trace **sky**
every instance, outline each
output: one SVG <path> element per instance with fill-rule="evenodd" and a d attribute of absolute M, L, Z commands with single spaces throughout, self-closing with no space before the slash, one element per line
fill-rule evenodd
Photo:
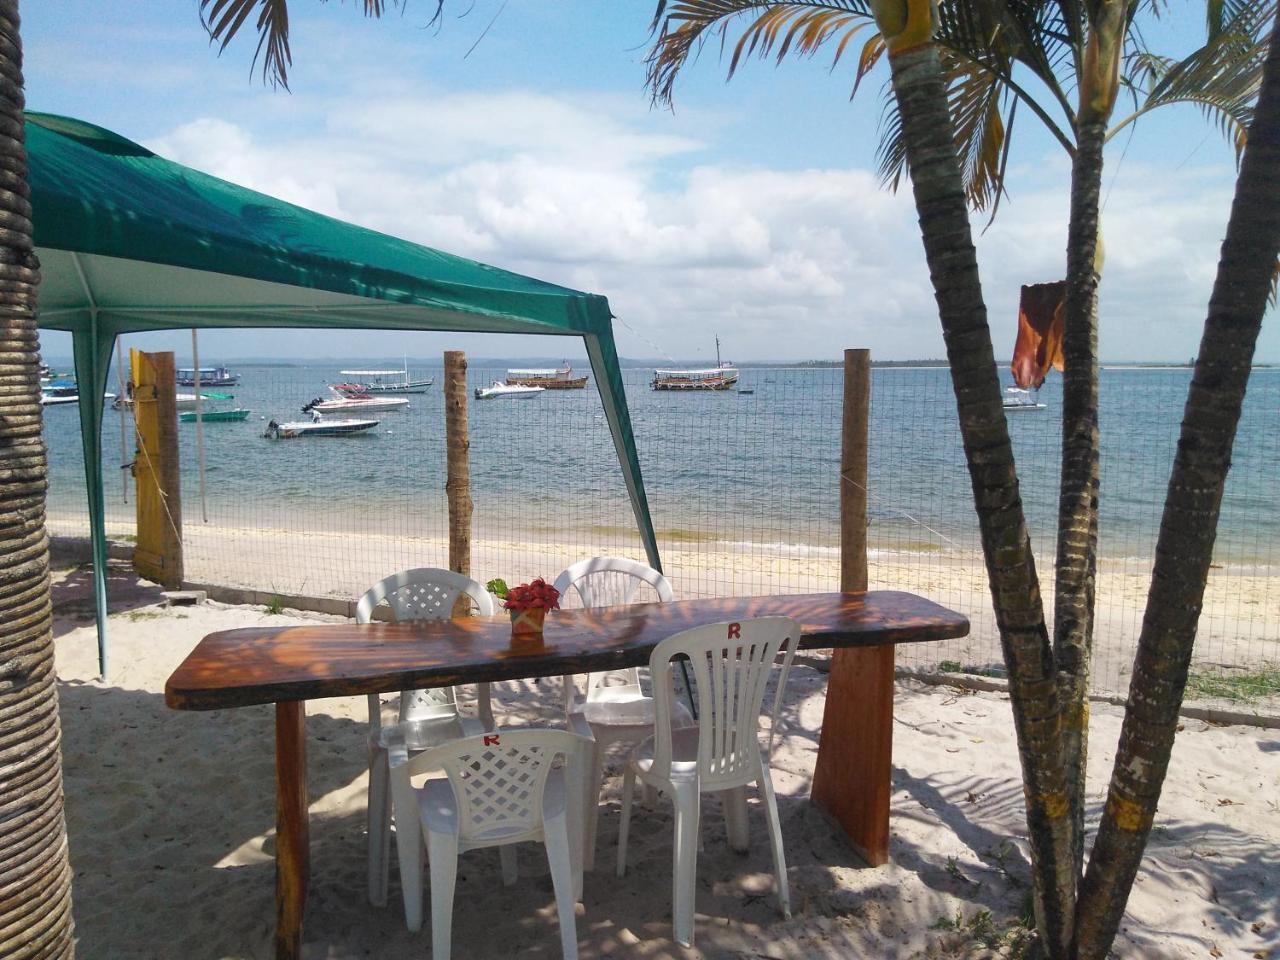
<path fill-rule="evenodd" d="M 909 190 L 888 191 L 876 175 L 876 145 L 886 67 L 879 68 L 851 101 L 853 60 L 831 68 L 830 57 L 746 63 L 729 83 L 719 48 L 711 45 L 681 75 L 673 108 L 654 106 L 644 85 L 652 0 L 471 0 L 447 3 L 442 21 L 430 24 L 436 0 L 413 0 L 377 21 L 362 18 L 362 4 L 291 0 L 292 92 L 265 86 L 251 67 L 256 41 L 252 21 L 221 57 L 201 26 L 197 0 L 62 0 L 23 4 L 27 106 L 100 124 L 188 166 L 345 220 L 532 276 L 609 297 L 622 356 L 706 361 L 719 335 L 726 359 L 747 361 L 837 358 L 844 347 L 868 347 L 877 359 L 936 358 L 944 352 Z M 1106 264 L 1100 296 L 1102 360 L 1184 361 L 1196 353 L 1234 185 L 1235 154 L 1212 123 L 1190 106 L 1152 113 L 1110 144 L 1103 187 Z M 1059 279 L 1064 273 L 1070 160 L 1029 116 L 1018 121 L 1004 206 L 977 242 L 997 357 L 1012 353 L 1019 284 Z M 263 356 L 281 359 L 427 357 L 458 348 L 476 357 L 546 357 L 569 342 L 532 337 L 386 332 L 209 331 L 201 336 L 202 363 Z M 1175 2 L 1163 22 L 1148 27 L 1148 40 L 1170 54 L 1189 51 L 1197 42 L 1204 6 Z M 127 345 L 189 353 L 189 333 L 129 337 Z M 1258 344 L 1259 361 L 1280 361 L 1273 310 Z M 69 338 L 46 332 L 45 355 L 69 357 Z"/>

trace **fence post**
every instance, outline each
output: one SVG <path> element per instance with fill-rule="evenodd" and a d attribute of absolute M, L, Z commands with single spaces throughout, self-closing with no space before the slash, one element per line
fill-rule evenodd
<path fill-rule="evenodd" d="M 153 353 L 131 350 L 132 397 L 137 439 L 134 466 L 137 533 L 133 564 L 139 575 L 175 590 L 183 585 L 184 569 L 174 353 Z"/>
<path fill-rule="evenodd" d="M 857 852 L 873 867 L 888 862 L 889 818 L 894 682 L 894 646 L 837 649 L 832 657 L 820 744 L 811 793 L 812 802 L 839 822 Z M 840 475 L 841 591 L 865 591 L 868 586 L 867 551 L 867 473 L 870 401 L 870 351 L 850 348 L 844 352 L 844 396 Z"/>
<path fill-rule="evenodd" d="M 446 430 L 447 476 L 446 483 L 449 519 L 449 569 L 466 576 L 471 576 L 471 525 L 473 506 L 470 490 L 469 459 L 469 435 L 466 374 L 467 364 L 464 351 L 445 351 L 443 372 Z M 465 615 L 470 612 L 470 600 L 461 595 L 455 603 L 453 616 Z"/>

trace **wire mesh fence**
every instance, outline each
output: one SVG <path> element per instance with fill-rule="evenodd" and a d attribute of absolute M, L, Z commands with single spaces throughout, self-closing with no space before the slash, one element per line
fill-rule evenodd
<path fill-rule="evenodd" d="M 274 440 L 262 436 L 267 420 L 305 419 L 300 407 L 342 376 L 337 366 L 243 366 L 233 405 L 252 409 L 245 423 L 205 423 L 206 484 L 201 501 L 194 424 L 180 425 L 183 532 L 187 578 L 286 594 L 355 597 L 370 583 L 400 568 L 448 565 L 443 401 L 437 363 L 412 370 L 438 379 L 403 410 L 376 414 L 378 427 L 353 437 Z M 834 367 L 748 367 L 735 392 L 666 393 L 649 389 L 650 370 L 625 370 L 624 381 L 665 571 L 681 598 L 829 590 L 838 587 L 839 479 L 842 372 Z M 948 375 L 944 368 L 877 367 L 873 372 L 868 490 L 870 585 L 920 593 L 970 616 L 972 633 L 961 640 L 899 647 L 899 664 L 928 671 L 1000 675 L 1003 669 Z M 472 573 L 479 580 L 552 577 L 575 560 L 603 553 L 645 559 L 600 401 L 592 382 L 585 390 L 548 391 L 531 400 L 471 400 Z M 1280 369 L 1254 373 L 1236 446 L 1187 699 L 1280 713 L 1280 596 L 1277 555 Z M 1102 489 L 1094 679 L 1095 692 L 1124 696 L 1144 607 L 1154 545 L 1189 374 L 1188 369 L 1110 369 L 1101 373 Z M 1039 396 L 1046 408 L 1009 415 L 1023 494 L 1050 616 L 1060 442 L 1059 383 L 1052 379 Z M 45 411 L 51 470 L 49 525 L 55 535 L 88 533 L 76 408 L 56 406 Z M 129 415 L 108 411 L 103 433 L 108 533 L 119 538 L 134 535 L 133 492 L 118 465 L 133 458 Z M 472 365 L 469 389 L 505 378 L 506 369 Z"/>

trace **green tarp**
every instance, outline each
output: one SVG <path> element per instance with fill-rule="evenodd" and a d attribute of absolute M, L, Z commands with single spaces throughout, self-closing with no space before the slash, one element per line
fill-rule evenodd
<path fill-rule="evenodd" d="M 39 326 L 72 332 L 94 553 L 101 670 L 106 675 L 104 502 L 100 457 L 100 434 L 109 361 L 117 335 L 145 330 L 218 327 L 352 328 L 549 334 L 581 337 L 585 342 L 650 565 L 661 568 L 616 355 L 608 300 L 468 260 L 333 219 L 173 163 L 116 134 L 80 120 L 28 112 L 25 125 L 36 247 L 41 263 Z"/>

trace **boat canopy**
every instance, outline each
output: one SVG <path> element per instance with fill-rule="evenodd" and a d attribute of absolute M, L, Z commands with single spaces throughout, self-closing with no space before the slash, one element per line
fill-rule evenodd
<path fill-rule="evenodd" d="M 719 377 L 731 373 L 736 372 L 736 368 L 729 366 L 723 366 L 719 368 L 682 370 L 678 369 L 655 369 L 655 375 L 662 377 L 703 378 Z"/>
<path fill-rule="evenodd" d="M 400 369 L 392 370 L 341 370 L 339 374 L 347 376 L 404 376 L 404 371 Z"/>
<path fill-rule="evenodd" d="M 571 372 L 561 368 L 552 368 L 550 369 L 508 369 L 508 375 L 521 376 L 528 376 L 553 377 L 563 373 Z"/>
<path fill-rule="evenodd" d="M 100 436 L 108 368 L 117 336 L 128 333 L 178 328 L 333 328 L 525 333 L 581 337 L 585 342 L 648 561 L 660 570 L 660 561 L 633 436 L 606 298 L 527 277 L 346 223 L 179 165 L 117 134 L 84 121 L 50 114 L 26 113 L 25 125 L 33 226 L 42 279 L 39 289 L 39 326 L 72 332 L 92 538 L 101 673 L 106 676 L 106 549 Z"/>

